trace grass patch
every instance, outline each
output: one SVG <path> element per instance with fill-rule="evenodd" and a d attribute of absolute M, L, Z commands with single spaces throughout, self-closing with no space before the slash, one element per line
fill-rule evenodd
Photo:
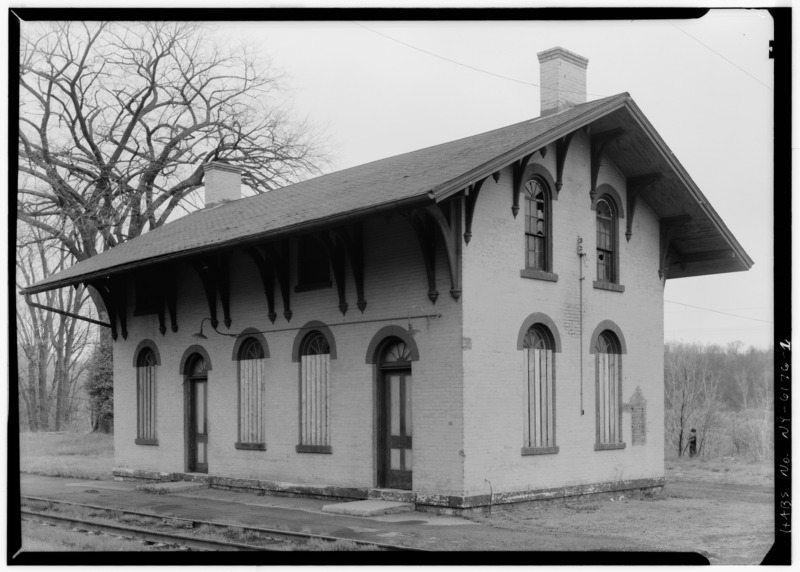
<path fill-rule="evenodd" d="M 20 452 L 20 472 L 92 480 L 104 480 L 113 478 L 113 435 L 97 433 L 78 433 L 66 432 L 61 434 L 47 433 L 23 433 L 19 434 Z"/>
<path fill-rule="evenodd" d="M 163 550 L 163 548 L 156 548 L 137 541 L 119 538 L 103 534 L 89 534 L 49 525 L 27 521 L 22 521 L 22 552 L 79 551 L 99 551 L 108 552 L 131 551 L 156 551 Z"/>
<path fill-rule="evenodd" d="M 316 539 L 312 539 L 306 543 L 298 546 L 292 550 L 313 551 L 378 551 L 380 548 L 373 546 L 359 544 L 348 540 L 338 540 L 333 542 Z"/>
<path fill-rule="evenodd" d="M 164 488 L 156 486 L 150 485 L 139 485 L 135 487 L 136 492 L 141 492 L 147 494 L 164 495 L 168 494 L 168 490 Z"/>

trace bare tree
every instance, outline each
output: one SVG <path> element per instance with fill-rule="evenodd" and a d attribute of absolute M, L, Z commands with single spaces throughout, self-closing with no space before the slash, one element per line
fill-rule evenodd
<path fill-rule="evenodd" d="M 702 450 L 703 445 L 712 433 L 715 422 L 715 414 L 718 408 L 718 397 L 720 376 L 709 360 L 709 354 L 696 344 L 680 344 L 668 343 L 665 348 L 665 430 L 667 442 L 671 442 L 678 456 L 682 456 L 685 451 L 690 427 L 698 429 L 698 452 Z"/>
<path fill-rule="evenodd" d="M 21 404 L 30 430 L 64 429 L 70 420 L 76 404 L 74 395 L 88 356 L 84 354 L 91 328 L 85 323 L 70 317 L 42 310 L 23 303 L 17 303 L 17 344 L 23 370 L 17 375 Z M 44 236 L 44 232 L 38 229 L 24 229 L 18 239 L 16 263 L 18 288 L 23 288 L 63 268 L 69 257 L 66 252 Z M 87 305 L 88 298 L 84 287 L 48 292 L 34 296 L 37 302 L 78 315 Z"/>
<path fill-rule="evenodd" d="M 21 41 L 19 160 L 18 218 L 57 239 L 76 261 L 83 260 L 165 223 L 192 192 L 203 186 L 203 164 L 219 158 L 244 169 L 243 183 L 258 193 L 282 186 L 316 170 L 315 165 L 324 159 L 308 125 L 290 121 L 285 111 L 271 104 L 279 87 L 276 78 L 245 49 L 222 48 L 205 39 L 205 28 L 193 23 L 167 22 L 121 23 L 71 22 L 55 23 L 44 30 L 27 30 Z M 54 216 L 68 224 L 52 225 L 47 218 Z"/>

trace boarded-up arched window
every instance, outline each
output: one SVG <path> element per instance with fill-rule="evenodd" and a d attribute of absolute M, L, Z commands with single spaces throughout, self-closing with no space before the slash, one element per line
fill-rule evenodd
<path fill-rule="evenodd" d="M 156 412 L 156 377 L 157 359 L 153 349 L 146 347 L 139 352 L 137 359 L 137 433 L 136 444 L 157 444 L 157 438 L 156 429 L 157 425 Z"/>
<path fill-rule="evenodd" d="M 262 345 L 255 337 L 248 337 L 241 344 L 237 355 L 239 384 L 238 389 L 238 440 L 236 447 L 240 449 L 265 449 L 265 353 Z"/>
<path fill-rule="evenodd" d="M 606 330 L 598 335 L 594 350 L 596 361 L 596 397 L 597 433 L 597 445 L 622 443 L 621 427 L 621 349 L 618 341 L 612 332 Z"/>
<path fill-rule="evenodd" d="M 331 356 L 329 341 L 320 331 L 314 330 L 305 335 L 300 346 L 300 444 L 296 450 L 303 452 L 313 452 L 330 453 L 329 385 Z"/>
<path fill-rule="evenodd" d="M 547 448 L 556 446 L 555 433 L 555 383 L 554 346 L 550 332 L 540 323 L 529 328 L 523 340 L 525 371 L 524 432 L 523 448 Z"/>

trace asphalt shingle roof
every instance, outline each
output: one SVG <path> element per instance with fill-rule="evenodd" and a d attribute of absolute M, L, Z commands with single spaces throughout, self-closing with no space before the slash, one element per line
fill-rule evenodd
<path fill-rule="evenodd" d="M 630 100 L 628 93 L 618 95 L 575 106 L 562 112 L 526 121 L 484 133 L 380 160 L 321 176 L 299 183 L 190 214 L 75 265 L 36 284 L 26 291 L 38 291 L 79 282 L 88 277 L 130 266 L 186 253 L 232 244 L 250 238 L 263 236 L 346 213 L 353 213 L 418 197 L 422 199 L 433 189 L 440 189 L 461 176 L 552 132 L 567 123 L 578 121 L 601 108 Z"/>

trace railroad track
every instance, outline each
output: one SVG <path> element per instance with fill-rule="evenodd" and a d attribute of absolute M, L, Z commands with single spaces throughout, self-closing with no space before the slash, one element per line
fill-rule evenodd
<path fill-rule="evenodd" d="M 106 518 L 118 519 L 123 515 L 140 519 L 155 521 L 146 528 L 54 514 L 21 507 L 22 520 L 32 520 L 84 530 L 99 532 L 148 542 L 187 547 L 194 550 L 219 551 L 271 551 L 302 550 L 305 543 L 315 540 L 321 543 L 347 542 L 384 551 L 426 551 L 418 548 L 337 537 L 279 530 L 235 524 L 215 522 L 156 514 L 31 496 L 21 496 L 20 500 L 36 503 L 46 503 L 49 508 L 59 505 L 97 512 L 110 513 Z M 201 527 L 225 532 L 236 531 L 237 535 L 255 537 L 259 544 L 253 544 L 192 536 Z M 193 530 L 186 534 L 157 529 L 163 527 Z"/>

